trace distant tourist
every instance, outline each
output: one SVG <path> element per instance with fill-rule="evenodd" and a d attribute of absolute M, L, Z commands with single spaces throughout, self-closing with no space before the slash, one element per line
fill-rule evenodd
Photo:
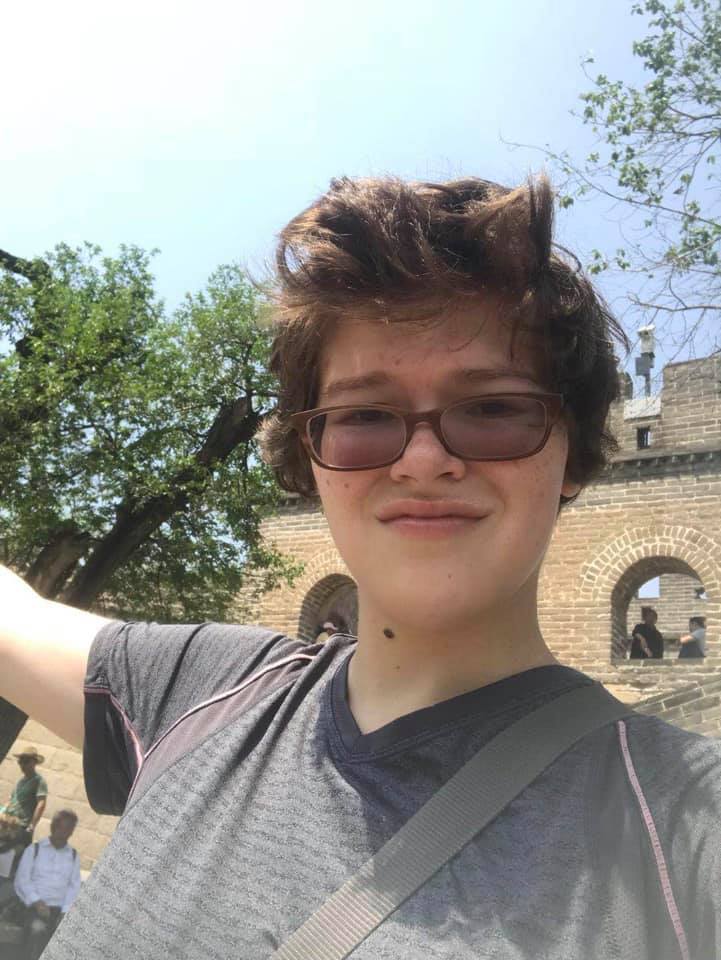
<path fill-rule="evenodd" d="M 659 659 L 663 657 L 664 644 L 662 635 L 656 627 L 658 616 L 656 610 L 649 606 L 643 606 L 641 610 L 642 622 L 637 624 L 633 629 L 630 655 L 630 659 Z"/>
<path fill-rule="evenodd" d="M 690 617 L 689 624 L 689 634 L 680 637 L 680 643 L 679 658 L 701 658 L 705 657 L 706 633 L 706 622 L 705 617 L 699 616 Z"/>
<path fill-rule="evenodd" d="M 336 613 L 332 613 L 327 620 L 318 626 L 316 633 L 316 642 L 324 642 L 335 634 L 348 634 L 348 627 L 343 617 Z"/>
<path fill-rule="evenodd" d="M 331 638 L 330 637 L 339 632 L 333 621 L 329 620 L 325 620 L 318 628 L 316 634 L 316 642 L 324 642 Z"/>
<path fill-rule="evenodd" d="M 72 810 L 61 810 L 56 813 L 52 819 L 49 837 L 27 847 L 22 856 L 15 879 L 15 891 L 24 908 L 24 930 L 25 960 L 37 960 L 47 945 L 64 914 L 70 909 L 78 894 L 81 882 L 78 852 L 67 843 L 77 824 L 78 817 Z"/>
<path fill-rule="evenodd" d="M 30 747 L 15 755 L 23 775 L 14 788 L 8 803 L 0 808 L 0 852 L 16 847 L 23 847 L 32 842 L 32 834 L 45 809 L 48 792 L 47 782 L 37 771 L 36 767 L 44 762 L 44 758 L 35 747 Z"/>

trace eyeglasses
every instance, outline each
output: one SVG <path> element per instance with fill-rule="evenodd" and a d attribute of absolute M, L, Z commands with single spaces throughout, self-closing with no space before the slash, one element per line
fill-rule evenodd
<path fill-rule="evenodd" d="M 529 457 L 543 449 L 563 407 L 563 397 L 559 394 L 504 393 L 470 397 L 441 408 L 420 412 L 413 412 L 383 404 L 330 406 L 296 413 L 289 418 L 293 428 L 298 432 L 312 459 L 324 469 L 344 471 L 373 469 L 390 465 L 402 457 L 418 423 L 428 423 L 447 452 L 464 460 L 479 461 L 506 461 Z"/>

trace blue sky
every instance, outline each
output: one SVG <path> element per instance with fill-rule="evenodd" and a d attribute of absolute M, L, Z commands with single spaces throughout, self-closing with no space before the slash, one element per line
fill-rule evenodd
<path fill-rule="evenodd" d="M 5 92 L 0 125 L 2 204 L 0 247 L 22 256 L 38 255 L 58 242 L 94 241 L 112 253 L 122 241 L 162 250 L 154 264 L 160 291 L 172 308 L 186 291 L 197 290 L 217 264 L 237 259 L 259 272 L 282 225 L 323 190 L 332 176 L 391 173 L 409 177 L 445 179 L 463 173 L 514 183 L 544 162 L 541 153 L 508 147 L 503 140 L 565 148 L 580 158 L 591 144 L 590 134 L 569 114 L 589 85 L 580 68 L 580 58 L 592 51 L 598 68 L 611 76 L 641 77 L 631 50 L 632 38 L 643 35 L 644 21 L 631 15 L 628 0 L 583 4 L 575 0 L 401 0 L 355 4 L 317 0 L 303 3 L 196 3 L 128 0 L 122 4 L 69 0 L 62 4 L 15 4 L 4 8 L 0 76 Z M 598 204 L 583 204 L 559 218 L 560 238 L 583 254 L 595 246 L 613 246 L 617 236 L 614 222 Z M 612 301 L 620 290 L 609 281 L 601 282 Z"/>

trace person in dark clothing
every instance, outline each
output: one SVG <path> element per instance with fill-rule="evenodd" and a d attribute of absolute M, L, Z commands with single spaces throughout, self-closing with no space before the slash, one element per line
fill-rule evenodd
<path fill-rule="evenodd" d="M 656 627 L 658 616 L 656 610 L 649 606 L 645 606 L 641 608 L 642 621 L 633 628 L 630 659 L 662 659 L 664 647 L 663 637 Z"/>

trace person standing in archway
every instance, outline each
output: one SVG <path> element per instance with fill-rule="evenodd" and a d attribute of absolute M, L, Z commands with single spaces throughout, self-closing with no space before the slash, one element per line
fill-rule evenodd
<path fill-rule="evenodd" d="M 705 617 L 699 616 L 690 617 L 689 624 L 689 634 L 680 637 L 679 659 L 686 658 L 701 658 L 705 657 L 705 645 L 706 623 Z"/>
<path fill-rule="evenodd" d="M 642 606 L 641 611 L 642 621 L 633 628 L 630 659 L 659 659 L 663 658 L 664 646 L 663 636 L 657 628 L 658 615 L 655 609 L 649 606 Z"/>

